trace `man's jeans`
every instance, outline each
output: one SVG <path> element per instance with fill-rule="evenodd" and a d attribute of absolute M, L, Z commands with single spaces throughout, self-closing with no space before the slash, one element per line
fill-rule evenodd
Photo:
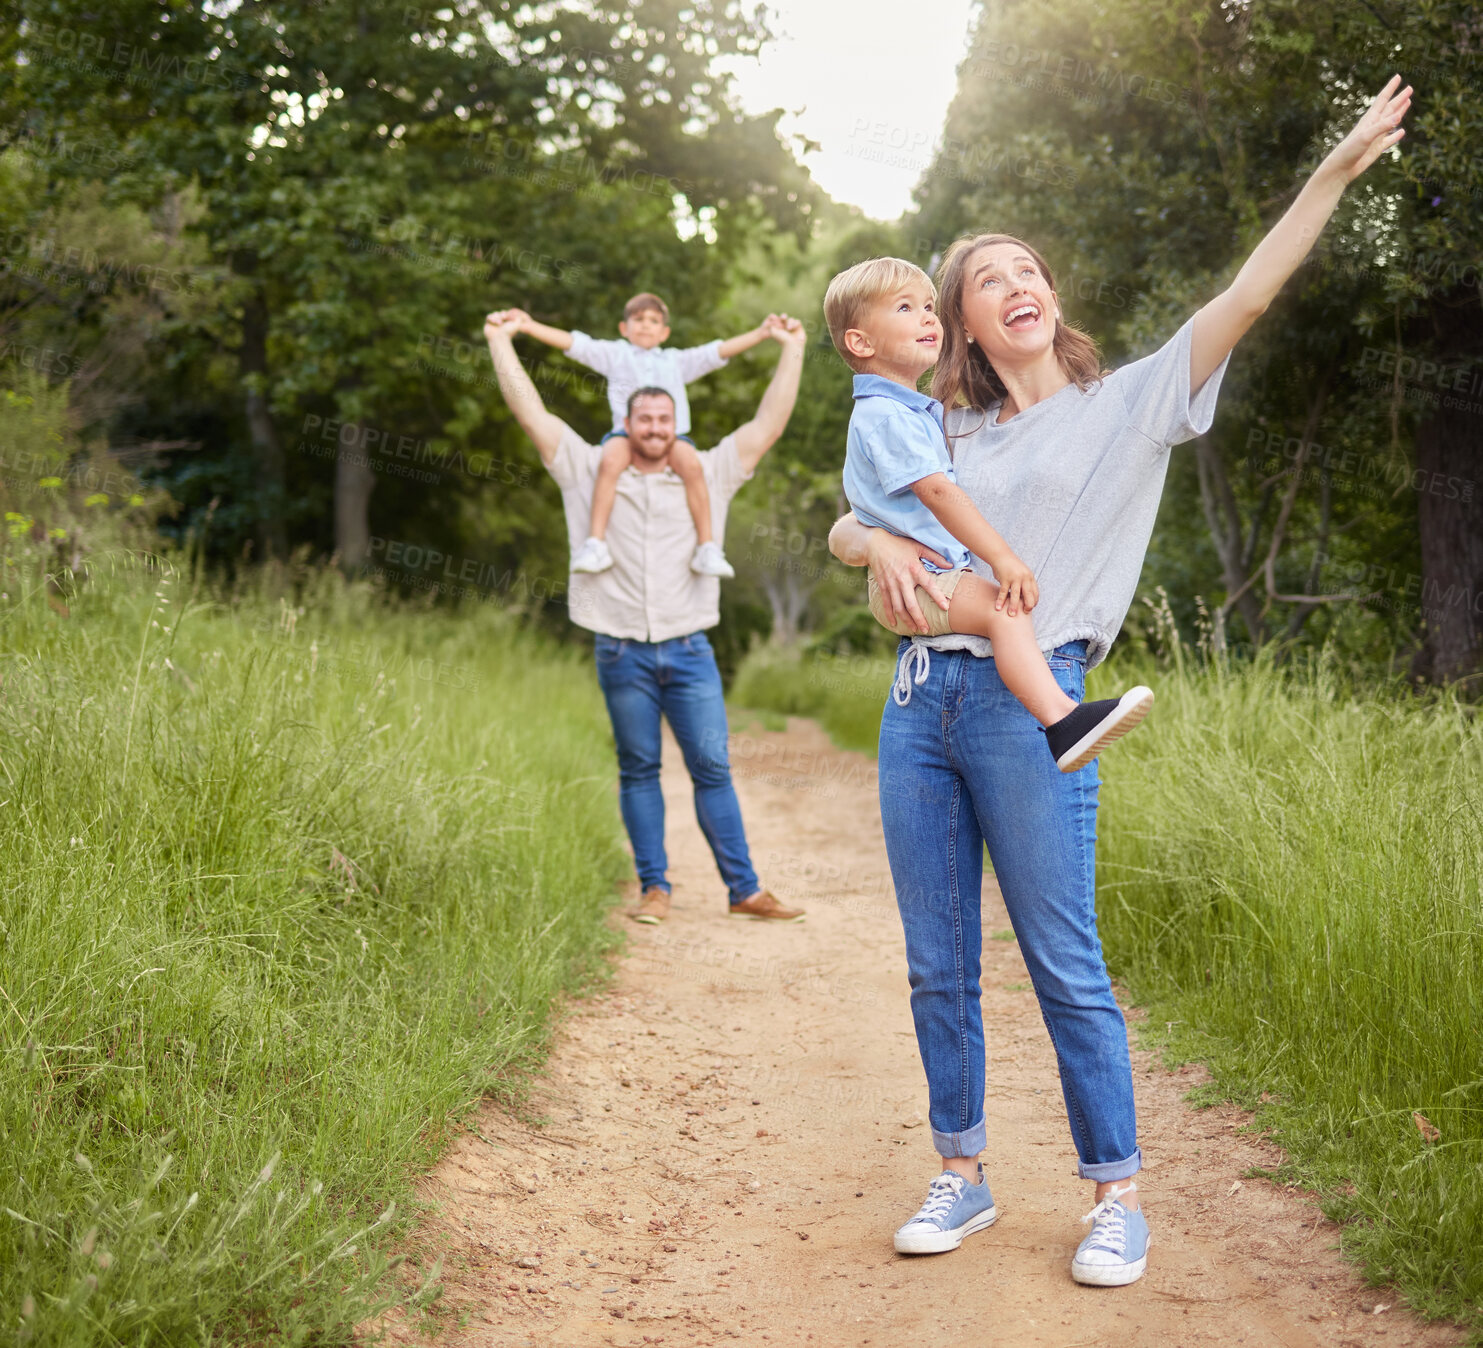
<path fill-rule="evenodd" d="M 595 652 L 598 679 L 606 700 L 618 752 L 621 812 L 633 849 L 641 887 L 670 890 L 664 841 L 665 806 L 660 784 L 661 715 L 669 722 L 693 782 L 697 817 L 734 905 L 760 891 L 750 860 L 739 804 L 731 781 L 727 749 L 728 731 L 722 684 L 710 645 L 703 632 L 658 643 L 648 643 L 596 635 Z"/>
<path fill-rule="evenodd" d="M 1037 723 L 1003 684 L 992 659 L 933 650 L 928 676 L 903 707 L 887 698 L 879 743 L 879 784 L 884 832 L 906 941 L 912 1012 L 929 1088 L 929 1116 L 935 1146 L 942 1156 L 974 1156 L 985 1147 L 985 1043 L 980 1001 L 982 855 L 985 843 L 1057 1056 L 1065 1103 L 1083 1177 L 1101 1182 L 1126 1178 L 1140 1169 L 1126 1026 L 1111 990 L 1095 922 L 1094 864 L 1098 771 L 1096 761 L 1073 774 L 1060 773 Z M 1060 686 L 1078 702 L 1084 696 L 1085 642 L 1058 647 L 1048 662 Z"/>

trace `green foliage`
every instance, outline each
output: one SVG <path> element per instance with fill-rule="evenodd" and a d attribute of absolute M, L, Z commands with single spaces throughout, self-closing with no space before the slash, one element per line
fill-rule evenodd
<path fill-rule="evenodd" d="M 7 539 L 0 761 L 11 806 L 0 814 L 0 988 L 0 1142 L 8 1161 L 0 1183 L 0 1297 L 25 1341 L 39 1343 L 350 1342 L 353 1325 L 386 1299 L 425 1301 L 434 1270 L 389 1277 L 386 1253 L 407 1212 L 411 1179 L 433 1162 L 457 1116 L 484 1092 L 513 1093 L 539 1058 L 552 1001 L 599 978 L 613 937 L 603 918 L 622 868 L 606 719 L 585 663 L 532 638 L 493 610 L 452 614 L 389 609 L 374 592 L 313 571 L 221 592 L 164 561 L 135 553 L 95 551 L 76 577 L 67 618 L 46 602 L 50 552 L 24 537 Z"/>
<path fill-rule="evenodd" d="M 1296 638 L 1364 655 L 1418 639 L 1429 617 L 1408 577 L 1421 578 L 1414 443 L 1430 391 L 1376 378 L 1381 358 L 1436 349 L 1423 327 L 1431 310 L 1471 313 L 1476 306 L 1478 164 L 1469 147 L 1476 128 L 1476 12 L 1446 0 L 1380 17 L 1371 7 L 1284 2 L 1260 6 L 1172 0 L 1154 6 L 1087 0 L 1049 7 L 1034 0 L 1006 0 L 983 9 L 937 159 L 924 179 L 915 231 L 938 252 L 960 232 L 1007 231 L 1030 238 L 1051 260 L 1067 316 L 1099 338 L 1114 365 L 1152 350 L 1226 283 L 1320 159 L 1395 69 L 1411 76 L 1419 92 L 1404 145 L 1352 186 L 1310 260 L 1236 350 L 1211 435 L 1178 451 L 1144 584 L 1167 586 L 1181 623 L 1193 623 L 1201 594 L 1229 620 L 1228 639 L 1238 645 Z M 1275 595 L 1346 595 L 1337 603 L 1290 602 Z M 1275 551 L 1270 587 L 1260 568 L 1268 549 Z M 1287 489 L 1296 488 L 1291 510 L 1280 510 Z"/>
<path fill-rule="evenodd" d="M 1342 1247 L 1377 1282 L 1393 1282 L 1423 1314 L 1461 1318 L 1483 1333 L 1483 1274 L 1475 1254 L 1483 1207 L 1476 1178 L 1483 1161 L 1483 1101 L 1478 1032 L 1483 1012 L 1483 726 L 1451 697 L 1357 688 L 1320 659 L 1284 672 L 1266 658 L 1245 669 L 1203 664 L 1186 651 L 1180 668 L 1140 673 L 1159 695 L 1154 719 L 1103 759 L 1098 923 L 1111 969 L 1149 1009 L 1149 1025 L 1182 1024 L 1174 1048 L 1211 1064 L 1220 1092 L 1249 1104 L 1291 1157 L 1280 1176 L 1320 1189 L 1328 1214 L 1342 1222 Z M 1093 674 L 1103 694 L 1139 673 L 1116 661 Z M 1413 1112 L 1441 1131 L 1429 1142 Z"/>
<path fill-rule="evenodd" d="M 534 456 L 499 399 L 478 334 L 485 311 L 515 302 L 550 320 L 606 334 L 635 288 L 660 289 L 681 316 L 676 339 L 710 338 L 730 259 L 762 219 L 805 233 L 816 194 L 765 118 L 746 118 L 733 109 L 715 59 L 756 49 L 758 21 L 728 6 L 657 0 L 638 8 L 602 1 L 578 11 L 513 11 L 474 3 L 422 8 L 384 0 L 322 6 L 271 2 L 238 8 L 128 0 L 101 12 L 79 0 L 11 0 L 7 47 L 14 99 L 0 105 L 0 174 L 33 164 L 32 192 L 11 209 L 22 239 L 47 240 L 50 217 L 85 186 L 107 180 L 106 209 L 153 219 L 159 247 L 192 245 L 193 258 L 170 269 L 171 284 L 217 303 L 169 306 L 145 337 L 114 401 L 83 419 L 119 437 L 172 444 L 159 478 L 183 506 L 177 530 L 200 529 L 215 499 L 211 547 L 233 557 L 247 540 L 278 554 L 302 541 L 327 554 L 338 542 L 332 507 L 337 450 L 347 447 L 383 478 L 369 505 L 371 534 L 551 577 L 565 576 L 561 517 Z M 555 409 L 586 431 L 600 429 L 601 388 L 570 364 L 548 358 L 536 374 Z M 0 336 L 15 324 L 65 329 L 65 306 L 13 275 L 0 276 Z M 115 278 L 135 256 L 93 229 L 94 270 Z M 102 319 L 77 335 L 75 359 L 91 360 Z"/>
<path fill-rule="evenodd" d="M 730 703 L 740 709 L 816 718 L 841 747 L 868 753 L 875 751 L 884 699 L 894 673 L 894 661 L 878 656 L 856 655 L 836 656 L 824 649 L 809 653 L 764 646 L 755 648 L 742 663 L 729 694 Z"/>

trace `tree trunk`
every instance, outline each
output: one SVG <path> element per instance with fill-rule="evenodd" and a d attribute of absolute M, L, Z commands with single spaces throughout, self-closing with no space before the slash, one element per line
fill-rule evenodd
<path fill-rule="evenodd" d="M 358 433 L 347 447 L 342 440 L 337 457 L 334 490 L 334 527 L 335 549 L 341 566 L 348 576 L 359 572 L 368 559 L 370 547 L 369 502 L 377 480 Z"/>
<path fill-rule="evenodd" d="M 1221 567 L 1227 594 L 1236 594 L 1244 589 L 1233 606 L 1242 619 L 1253 645 L 1262 646 L 1267 639 L 1268 633 L 1258 596 L 1243 586 L 1250 568 L 1250 558 L 1243 553 L 1241 520 L 1234 494 L 1217 450 L 1206 434 L 1195 439 L 1198 478 L 1202 508 Z M 1229 602 L 1221 607 L 1220 630 L 1224 632 L 1224 614 L 1230 606 Z M 1256 536 L 1255 524 L 1252 530 L 1252 539 Z"/>
<path fill-rule="evenodd" d="M 795 645 L 800 633 L 800 626 L 814 587 L 795 572 L 785 567 L 776 571 L 768 570 L 759 579 L 772 611 L 772 641 L 785 646 Z"/>
<path fill-rule="evenodd" d="M 261 511 L 257 531 L 260 548 L 265 558 L 281 557 L 287 550 L 287 532 L 283 513 L 286 494 L 284 456 L 271 416 L 267 395 L 269 313 L 263 289 L 254 281 L 243 307 L 239 370 L 245 390 L 244 407 L 252 452 L 259 479 Z M 249 250 L 232 254 L 233 271 L 244 278 L 255 279 L 257 271 L 257 256 Z"/>
<path fill-rule="evenodd" d="M 1418 426 L 1416 441 L 1416 478 L 1422 569 L 1423 647 L 1414 666 L 1414 673 L 1433 682 L 1456 681 L 1483 670 L 1483 504 L 1479 499 L 1479 479 L 1483 477 L 1483 388 L 1477 388 L 1483 348 L 1483 303 L 1477 290 L 1466 290 L 1435 299 L 1425 332 L 1427 355 L 1442 372 L 1424 393 L 1436 399 Z"/>

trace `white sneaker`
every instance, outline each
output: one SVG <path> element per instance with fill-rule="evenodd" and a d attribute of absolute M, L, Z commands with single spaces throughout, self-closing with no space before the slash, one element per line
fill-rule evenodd
<path fill-rule="evenodd" d="M 720 546 L 713 541 L 709 541 L 698 546 L 690 563 L 690 569 L 698 574 L 723 578 L 734 578 L 735 574 L 734 568 L 728 563 Z"/>
<path fill-rule="evenodd" d="M 608 546 L 604 540 L 594 537 L 588 537 L 573 554 L 571 562 L 571 571 L 581 573 L 600 573 L 610 568 L 615 564 Z"/>
<path fill-rule="evenodd" d="M 1092 1223 L 1092 1230 L 1081 1243 L 1074 1256 L 1071 1270 L 1073 1279 L 1080 1284 L 1099 1286 L 1122 1286 L 1136 1281 L 1145 1273 L 1150 1235 L 1146 1220 L 1140 1209 L 1127 1209 L 1119 1199 L 1125 1194 L 1136 1190 L 1136 1184 L 1131 1183 L 1124 1188 L 1114 1187 L 1082 1220 Z"/>
<path fill-rule="evenodd" d="M 946 1252 L 959 1248 L 965 1237 L 992 1225 L 997 1218 L 997 1209 L 980 1166 L 977 1183 L 971 1184 L 957 1172 L 947 1169 L 931 1181 L 927 1199 L 915 1216 L 894 1233 L 894 1249 L 903 1254 L 922 1254 Z"/>

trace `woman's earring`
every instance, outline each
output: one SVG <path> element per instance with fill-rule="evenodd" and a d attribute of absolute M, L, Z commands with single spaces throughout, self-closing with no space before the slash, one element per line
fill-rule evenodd
<path fill-rule="evenodd" d="M 974 340 L 973 336 L 970 332 L 966 337 L 966 341 L 969 345 L 973 344 Z"/>

